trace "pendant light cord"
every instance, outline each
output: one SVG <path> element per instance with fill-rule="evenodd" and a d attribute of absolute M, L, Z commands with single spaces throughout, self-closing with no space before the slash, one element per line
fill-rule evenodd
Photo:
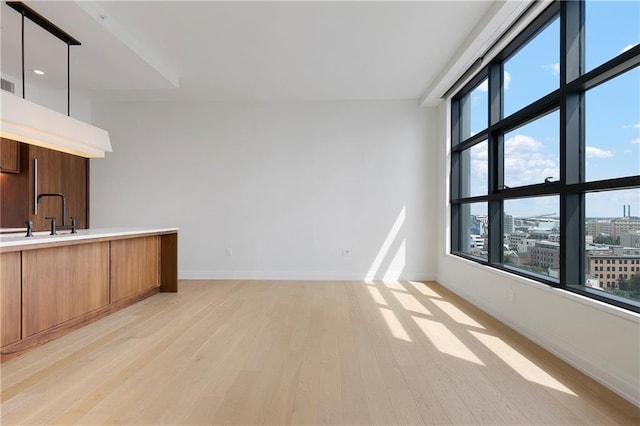
<path fill-rule="evenodd" d="M 25 99 L 25 63 L 24 42 L 25 20 L 25 14 L 23 10 L 21 13 L 22 18 L 21 21 L 21 55 L 22 77 L 22 98 Z"/>
<path fill-rule="evenodd" d="M 70 116 L 70 44 L 67 40 L 67 94 L 67 115 Z"/>

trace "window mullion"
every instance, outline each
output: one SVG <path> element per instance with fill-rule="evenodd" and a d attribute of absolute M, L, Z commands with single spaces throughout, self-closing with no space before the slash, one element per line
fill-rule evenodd
<path fill-rule="evenodd" d="M 504 178 L 504 143 L 502 135 L 491 130 L 492 126 L 500 122 L 503 114 L 503 88 L 504 84 L 502 66 L 499 62 L 494 62 L 489 67 L 488 85 L 489 115 L 488 156 L 489 160 L 488 169 L 488 194 L 495 195 L 502 186 Z M 495 200 L 488 203 L 488 227 L 489 231 L 488 246 L 488 257 L 489 263 L 494 264 L 503 263 L 503 219 L 502 208 L 503 204 L 501 200 Z"/>
<path fill-rule="evenodd" d="M 451 204 L 451 252 L 460 252 L 461 250 L 460 240 L 461 236 L 460 235 L 462 228 L 462 224 L 460 218 L 461 204 Z"/>
<path fill-rule="evenodd" d="M 562 187 L 560 195 L 560 286 L 582 285 L 584 281 L 584 197 L 582 193 L 566 191 L 567 186 L 584 181 L 584 148 L 583 97 L 581 93 L 572 93 L 567 91 L 567 82 L 575 80 L 582 74 L 584 59 L 584 45 L 582 2 L 563 2 L 561 6 L 560 89 L 560 155 L 561 183 Z"/>
<path fill-rule="evenodd" d="M 451 144 L 452 148 L 457 146 L 461 141 L 461 132 L 460 127 L 461 123 L 460 106 L 460 100 L 453 100 L 451 106 L 451 114 L 452 118 L 451 127 L 452 125 L 451 134 Z"/>

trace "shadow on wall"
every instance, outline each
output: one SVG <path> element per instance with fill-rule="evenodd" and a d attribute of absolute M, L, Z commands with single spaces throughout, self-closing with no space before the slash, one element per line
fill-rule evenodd
<path fill-rule="evenodd" d="M 365 281 L 370 281 L 374 279 L 396 280 L 400 278 L 404 270 L 406 263 L 406 238 L 404 234 L 404 225 L 406 217 L 406 204 L 401 209 L 394 223 L 379 250 L 370 268 L 365 277 Z"/>

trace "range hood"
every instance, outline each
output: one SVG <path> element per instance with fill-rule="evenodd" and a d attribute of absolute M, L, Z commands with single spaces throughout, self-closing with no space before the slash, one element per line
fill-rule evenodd
<path fill-rule="evenodd" d="M 105 156 L 105 152 L 111 152 L 112 150 L 108 132 L 104 130 L 21 98 L 3 90 L 0 96 L 1 100 L 0 115 L 0 136 L 5 138 L 64 152 L 88 158 L 101 158 Z"/>

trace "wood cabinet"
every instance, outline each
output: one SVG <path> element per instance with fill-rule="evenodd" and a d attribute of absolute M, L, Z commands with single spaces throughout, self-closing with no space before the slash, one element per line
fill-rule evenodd
<path fill-rule="evenodd" d="M 89 160 L 85 158 L 40 147 L 26 144 L 2 138 L 0 147 L 2 168 L 3 172 L 11 167 L 11 173 L 0 173 L 0 228 L 25 228 L 25 220 L 33 220 L 35 231 L 44 231 L 49 229 L 49 222 L 45 217 L 56 217 L 58 225 L 62 225 L 62 200 L 58 197 L 43 197 L 40 203 L 36 203 L 37 195 L 44 193 L 59 193 L 64 195 L 66 202 L 65 224 L 70 227 L 70 217 L 76 217 L 76 228 L 81 229 L 88 228 L 88 182 Z M 11 164 L 17 160 L 17 167 Z"/>
<path fill-rule="evenodd" d="M 160 285 L 160 253 L 159 236 L 150 236 L 150 237 L 126 239 L 111 242 L 111 303 L 142 292 Z"/>
<path fill-rule="evenodd" d="M 88 222 L 88 159 L 36 146 L 29 146 L 29 179 L 31 186 L 29 193 L 30 212 L 29 217 L 33 222 L 35 230 L 49 230 L 49 222 L 45 217 L 56 217 L 58 225 L 62 224 L 61 212 L 62 208 L 60 197 L 42 197 L 40 203 L 36 203 L 37 195 L 45 193 L 62 193 L 66 199 L 66 215 L 65 219 L 66 225 L 70 226 L 70 217 L 76 218 L 76 228 L 81 229 L 87 228 Z"/>
<path fill-rule="evenodd" d="M 9 173 L 20 173 L 20 156 L 19 143 L 16 141 L 4 138 L 0 138 L 0 172 Z"/>
<path fill-rule="evenodd" d="M 0 322 L 0 347 L 21 340 L 21 257 L 20 252 L 0 253 Z"/>
<path fill-rule="evenodd" d="M 23 338 L 27 337 L 109 304 L 109 241 L 74 245 L 55 248 L 46 248 L 22 252 L 22 320 Z"/>
<path fill-rule="evenodd" d="M 4 247 L 0 244 L 0 308 L 2 337 L 0 344 L 0 361 L 8 360 L 49 341 L 159 292 L 178 292 L 177 265 L 177 230 L 167 230 L 140 232 L 118 232 L 113 235 L 89 234 L 89 238 L 81 239 L 71 236 L 59 237 L 53 240 L 48 237 L 35 237 L 24 244 L 14 244 Z"/>
<path fill-rule="evenodd" d="M 29 195 L 30 191 L 29 176 L 29 145 L 10 141 L 15 143 L 19 149 L 20 173 L 0 173 L 0 227 L 5 228 L 25 228 L 25 220 L 29 219 Z M 3 138 L 2 143 L 4 144 L 7 140 Z"/>

